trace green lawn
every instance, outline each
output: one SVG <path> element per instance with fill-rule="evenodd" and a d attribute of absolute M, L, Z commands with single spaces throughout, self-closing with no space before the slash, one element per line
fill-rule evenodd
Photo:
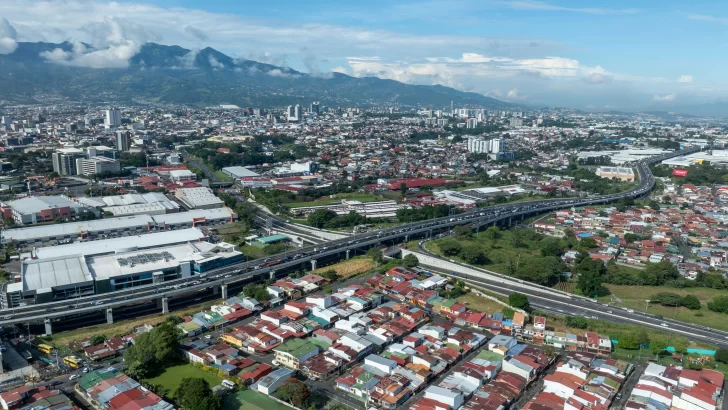
<path fill-rule="evenodd" d="M 598 298 L 603 303 L 608 303 L 614 306 L 626 307 L 638 311 L 644 311 L 689 323 L 693 323 L 717 329 L 728 331 L 728 315 L 707 310 L 706 304 L 715 297 L 726 295 L 726 291 L 706 288 L 692 288 L 680 289 L 664 287 L 646 286 L 623 286 L 606 284 L 605 286 L 612 294 Z M 647 305 L 646 300 L 655 294 L 661 292 L 675 293 L 682 296 L 690 294 L 695 295 L 700 301 L 703 307 L 699 310 L 692 310 L 682 307 L 668 307 L 657 304 L 651 304 Z"/>
<path fill-rule="evenodd" d="M 183 378 L 203 378 L 213 387 L 220 384 L 223 379 L 216 375 L 205 371 L 190 364 L 183 364 L 179 363 L 165 368 L 163 372 L 155 377 L 145 380 L 149 383 L 155 385 L 161 385 L 168 389 L 170 396 L 174 394 L 176 390 L 180 385 Z"/>
<path fill-rule="evenodd" d="M 256 392 L 252 390 L 243 390 L 229 396 L 225 399 L 223 406 L 223 410 L 290 410 L 290 408 L 276 401 L 261 393 Z"/>
<path fill-rule="evenodd" d="M 314 201 L 285 203 L 284 205 L 290 208 L 306 207 L 311 206 L 320 206 L 338 204 L 343 200 L 354 200 L 366 203 L 367 202 L 372 202 L 384 200 L 384 199 L 376 195 L 368 194 L 351 193 L 349 194 L 338 194 L 333 198 L 326 196 L 318 199 Z"/>

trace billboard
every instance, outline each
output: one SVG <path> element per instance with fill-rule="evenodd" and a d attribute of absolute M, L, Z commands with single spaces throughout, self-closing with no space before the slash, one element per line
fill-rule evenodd
<path fill-rule="evenodd" d="M 688 172 L 687 170 L 679 169 L 675 169 L 672 174 L 673 176 L 678 177 L 683 177 L 687 176 Z"/>

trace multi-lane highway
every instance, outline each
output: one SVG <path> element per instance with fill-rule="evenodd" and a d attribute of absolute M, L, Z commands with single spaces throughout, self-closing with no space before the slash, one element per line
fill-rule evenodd
<path fill-rule="evenodd" d="M 319 260 L 341 259 L 353 255 L 358 251 L 383 244 L 399 242 L 417 238 L 429 238 L 438 233 L 450 230 L 453 226 L 469 224 L 474 228 L 496 223 L 510 225 L 513 218 L 524 218 L 558 209 L 614 202 L 625 197 L 640 197 L 650 192 L 656 183 L 647 165 L 669 158 L 693 152 L 699 148 L 691 148 L 639 161 L 634 165 L 639 175 L 639 184 L 632 189 L 621 193 L 587 198 L 567 198 L 511 203 L 473 210 L 452 216 L 422 221 L 379 230 L 282 253 L 268 258 L 249 261 L 213 270 L 200 275 L 115 292 L 5 310 L 0 321 L 0 326 L 30 323 L 41 323 L 45 320 L 53 321 L 73 317 L 81 317 L 85 314 L 143 303 L 148 305 L 150 301 L 165 299 L 164 303 L 173 298 L 195 298 L 194 293 L 210 288 L 220 288 L 230 286 L 241 283 L 266 279 L 284 274 L 288 271 L 300 270 L 302 266 L 313 269 Z"/>

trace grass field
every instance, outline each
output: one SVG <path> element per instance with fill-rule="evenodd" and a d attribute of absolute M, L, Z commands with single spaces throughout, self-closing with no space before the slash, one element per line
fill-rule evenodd
<path fill-rule="evenodd" d="M 606 284 L 605 286 L 612 294 L 598 298 L 603 303 L 608 303 L 614 306 L 626 307 L 638 311 L 646 311 L 653 314 L 660 315 L 689 323 L 693 323 L 718 329 L 728 331 L 728 315 L 710 311 L 705 305 L 715 297 L 726 295 L 726 291 L 706 288 L 694 288 L 680 289 L 663 287 L 643 286 L 623 286 Z M 684 296 L 690 294 L 695 295 L 700 301 L 703 307 L 699 310 L 692 310 L 682 307 L 668 307 L 657 304 L 651 304 L 647 305 L 646 300 L 655 294 L 661 292 L 675 293 Z"/>
<path fill-rule="evenodd" d="M 162 315 L 160 307 L 160 314 L 150 315 L 141 317 L 131 320 L 125 320 L 116 322 L 112 324 L 105 324 L 78 329 L 64 332 L 54 333 L 49 343 L 57 347 L 64 346 L 73 341 L 76 341 L 88 337 L 102 334 L 109 338 L 117 336 L 122 336 L 131 333 L 134 328 L 144 324 L 156 325 L 164 321 L 168 315 Z M 202 304 L 191 306 L 185 309 L 173 311 L 170 315 L 183 316 L 196 313 L 207 308 L 218 301 L 211 301 Z"/>
<path fill-rule="evenodd" d="M 297 202 L 285 203 L 284 205 L 290 208 L 306 207 L 311 206 L 320 206 L 338 204 L 343 200 L 354 200 L 366 203 L 367 202 L 372 202 L 384 200 L 384 198 L 371 194 L 352 193 L 350 194 L 338 194 L 333 197 L 325 196 L 314 201 L 304 202 Z"/>
<path fill-rule="evenodd" d="M 457 298 L 458 302 L 462 303 L 467 305 L 469 309 L 480 312 L 483 312 L 491 314 L 501 311 L 505 306 L 501 304 L 484 297 L 480 297 L 471 292 Z"/>
<path fill-rule="evenodd" d="M 358 258 L 347 260 L 343 262 L 328 266 L 312 271 L 312 273 L 321 273 L 326 271 L 333 270 L 343 279 L 346 279 L 352 276 L 367 272 L 375 267 L 371 259 L 365 258 Z"/>
<path fill-rule="evenodd" d="M 290 410 L 290 408 L 272 399 L 261 393 L 256 392 L 252 390 L 243 390 L 229 396 L 225 399 L 223 406 L 223 410 Z"/>
<path fill-rule="evenodd" d="M 222 171 L 215 171 L 214 174 L 222 181 L 231 181 L 233 180 L 231 176 Z"/>
<path fill-rule="evenodd" d="M 205 380 L 213 387 L 220 384 L 223 379 L 216 375 L 205 371 L 190 364 L 183 364 L 181 363 L 166 367 L 162 373 L 155 377 L 146 379 L 147 382 L 154 385 L 161 385 L 168 389 L 170 396 L 174 395 L 175 391 L 180 385 L 183 378 L 201 378 Z"/>

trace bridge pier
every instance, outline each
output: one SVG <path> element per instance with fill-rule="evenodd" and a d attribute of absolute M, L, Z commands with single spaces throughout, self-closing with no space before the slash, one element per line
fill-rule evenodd
<path fill-rule="evenodd" d="M 223 300 L 227 300 L 228 298 L 228 288 L 227 284 L 222 284 L 220 288 L 221 288 L 222 298 Z"/>
<path fill-rule="evenodd" d="M 276 275 L 275 277 L 276 272 L 275 270 L 271 270 L 270 272 L 269 270 L 269 279 L 274 280 L 276 279 Z"/>
<path fill-rule="evenodd" d="M 47 318 L 44 320 L 45 330 L 45 334 L 48 335 L 52 335 L 52 327 L 51 320 Z"/>
<path fill-rule="evenodd" d="M 512 217 L 509 217 L 508 220 L 508 227 L 510 228 L 512 225 Z"/>
<path fill-rule="evenodd" d="M 218 295 L 219 294 L 219 290 L 217 286 L 213 286 L 213 293 L 214 295 Z"/>
<path fill-rule="evenodd" d="M 167 297 L 163 297 L 159 300 L 161 301 L 162 313 L 165 314 L 169 313 L 169 308 L 168 299 Z"/>
<path fill-rule="evenodd" d="M 350 259 L 350 251 L 348 248 L 346 251 L 346 258 L 347 260 Z"/>
<path fill-rule="evenodd" d="M 113 309 L 111 308 L 107 308 L 106 312 L 107 324 L 113 324 L 114 320 L 113 319 Z"/>
<path fill-rule="evenodd" d="M 312 266 L 312 270 L 316 270 L 317 266 L 317 261 L 313 259 L 311 259 L 310 262 Z"/>

